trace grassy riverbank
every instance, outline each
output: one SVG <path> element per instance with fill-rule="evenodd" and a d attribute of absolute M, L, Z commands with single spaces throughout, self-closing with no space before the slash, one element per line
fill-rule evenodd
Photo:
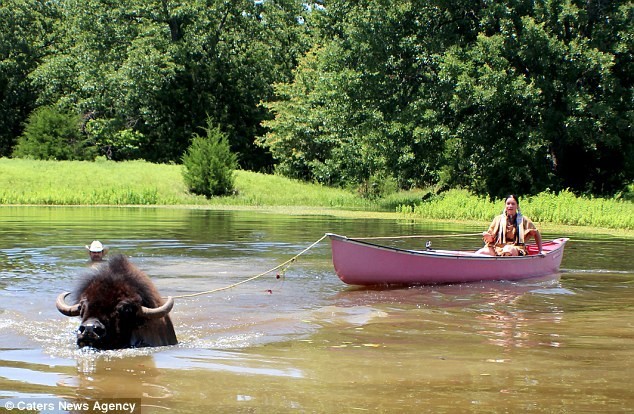
<path fill-rule="evenodd" d="M 236 171 L 236 193 L 231 196 L 207 199 L 189 194 L 183 182 L 180 165 L 153 164 L 141 161 L 117 163 L 102 160 L 97 162 L 41 161 L 1 158 L 0 163 L 0 205 L 137 205 L 197 206 L 201 208 L 275 208 L 291 213 L 299 211 L 316 213 L 335 210 L 354 211 L 360 216 L 384 213 L 410 219 L 468 220 L 486 222 L 501 211 L 503 204 L 501 200 L 492 202 L 484 198 L 476 197 L 463 190 L 453 190 L 438 196 L 427 197 L 425 191 L 413 191 L 397 193 L 378 200 L 367 200 L 352 192 L 292 180 L 277 176 L 243 171 Z M 557 195 L 546 193 L 520 200 L 522 211 L 536 222 L 564 225 L 587 226 L 626 230 L 634 230 L 634 202 L 620 200 L 576 197 L 570 193 L 564 192 Z"/>
<path fill-rule="evenodd" d="M 155 164 L 139 161 L 117 163 L 105 161 L 90 162 L 76 161 L 39 161 L 1 158 L 0 163 L 0 204 L 69 205 L 188 205 L 211 206 L 294 206 L 298 205 L 320 207 L 351 208 L 371 208 L 370 203 L 346 191 L 308 184 L 275 176 L 242 171 L 236 171 L 236 193 L 231 196 L 208 199 L 188 193 L 181 174 L 181 165 Z"/>

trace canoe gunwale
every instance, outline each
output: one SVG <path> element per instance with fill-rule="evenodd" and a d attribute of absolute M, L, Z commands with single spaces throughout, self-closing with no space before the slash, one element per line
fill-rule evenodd
<path fill-rule="evenodd" d="M 540 256 L 533 254 L 522 256 L 493 256 L 472 252 L 448 250 L 437 250 L 433 249 L 429 250 L 422 250 L 404 249 L 396 247 L 382 245 L 362 240 L 352 238 L 332 233 L 325 233 L 331 239 L 363 245 L 377 249 L 421 256 L 428 256 L 440 258 L 450 257 L 451 258 L 462 259 L 493 260 L 497 259 L 506 261 L 509 260 L 520 260 L 533 259 Z M 549 241 L 558 245 L 555 248 L 544 253 L 547 256 L 561 249 L 569 239 L 567 238 L 560 238 Z"/>

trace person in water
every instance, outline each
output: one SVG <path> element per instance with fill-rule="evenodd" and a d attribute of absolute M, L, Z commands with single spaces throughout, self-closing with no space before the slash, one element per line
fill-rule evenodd
<path fill-rule="evenodd" d="M 85 246 L 89 253 L 91 262 L 101 262 L 107 252 L 107 250 L 100 241 L 94 240 L 89 246 L 87 245 Z"/>
<path fill-rule="evenodd" d="M 519 209 L 519 201 L 515 195 L 509 195 L 505 200 L 505 208 L 502 214 L 495 217 L 487 231 L 483 232 L 483 240 L 486 245 L 475 253 L 496 256 L 522 256 L 527 254 L 525 245 L 525 241 L 530 238 L 534 238 L 538 248 L 539 254 L 543 255 L 541 234 L 537 229 L 532 221 L 522 215 Z"/>

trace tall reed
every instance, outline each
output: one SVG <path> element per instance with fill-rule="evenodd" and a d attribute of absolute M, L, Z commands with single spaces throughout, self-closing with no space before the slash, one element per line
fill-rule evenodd
<path fill-rule="evenodd" d="M 625 200 L 579 197 L 568 191 L 563 191 L 558 194 L 544 192 L 532 197 L 520 198 L 520 208 L 521 212 L 536 222 L 548 222 L 558 224 L 626 229 L 630 230 L 634 229 L 634 203 Z M 487 221 L 503 211 L 505 201 L 501 199 L 492 201 L 485 198 L 471 195 L 465 190 L 451 190 L 441 195 L 433 197 L 427 202 L 422 202 L 413 207 L 402 205 L 398 208 L 400 212 L 425 218 Z"/>

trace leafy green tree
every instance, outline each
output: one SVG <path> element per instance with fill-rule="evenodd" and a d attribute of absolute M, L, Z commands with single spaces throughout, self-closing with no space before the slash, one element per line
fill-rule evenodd
<path fill-rule="evenodd" d="M 606 2 L 595 0 L 584 2 L 552 0 L 536 8 L 536 19 L 544 32 L 548 34 L 556 46 L 545 51 L 549 59 L 537 59 L 538 49 L 525 58 L 527 67 L 542 76 L 534 80 L 543 92 L 544 100 L 549 104 L 544 109 L 544 131 L 551 146 L 552 159 L 559 186 L 581 192 L 605 195 L 618 191 L 634 179 L 634 134 L 633 130 L 634 112 L 633 102 L 634 4 L 629 1 L 618 1 Z M 540 31 L 532 30 L 532 39 L 540 40 L 534 33 Z"/>
<path fill-rule="evenodd" d="M 96 152 L 85 139 L 82 135 L 80 129 L 80 117 L 74 113 L 62 112 L 53 107 L 40 107 L 30 115 L 26 124 L 24 133 L 19 139 L 13 153 L 13 157 L 47 160 L 90 160 L 94 159 Z"/>
<path fill-rule="evenodd" d="M 336 33 L 335 39 L 324 38 L 300 64 L 292 82 L 276 84 L 276 92 L 281 99 L 264 105 L 276 114 L 276 118 L 263 124 L 270 130 L 259 142 L 268 149 L 279 162 L 277 171 L 290 176 L 337 185 L 355 185 L 364 188 L 378 177 L 395 180 L 400 187 L 409 187 L 435 181 L 443 145 L 435 138 L 433 128 L 419 121 L 427 116 L 411 104 L 429 75 L 433 58 L 430 51 L 421 49 L 421 37 L 427 33 L 427 22 L 436 17 L 434 8 L 408 1 L 399 3 L 374 1 L 357 5 L 334 3 L 323 11 L 325 16 L 314 18 L 326 33 Z"/>
<path fill-rule="evenodd" d="M 65 13 L 55 29 L 62 37 L 31 77 L 33 84 L 41 88 L 40 104 L 55 103 L 62 107 L 73 107 L 87 118 L 87 131 L 105 154 L 114 148 L 113 156 L 126 156 L 129 134 L 115 134 L 107 141 L 102 131 L 132 131 L 137 139 L 138 149 L 132 153 L 154 161 L 178 161 L 188 145 L 191 134 L 204 124 L 208 115 L 231 132 L 231 147 L 240 154 L 240 162 L 245 168 L 262 169 L 270 163 L 270 157 L 252 143 L 260 128 L 259 123 L 269 115 L 259 102 L 270 98 L 273 92 L 272 83 L 289 78 L 291 69 L 306 48 L 305 37 L 306 26 L 299 17 L 306 11 L 298 0 L 274 0 L 263 2 L 244 0 L 230 2 L 201 0 L 168 2 L 164 1 L 124 0 L 115 3 L 98 0 L 63 0 L 58 3 Z M 114 142 L 116 137 L 122 137 L 122 142 Z"/>
<path fill-rule="evenodd" d="M 54 40 L 53 25 L 54 20 L 58 18 L 56 2 L 44 2 L 37 0 L 3 0 L 0 4 L 0 68 L 0 156 L 6 156 L 10 155 L 17 138 L 22 132 L 22 125 L 28 116 L 36 106 L 37 91 L 28 81 L 28 74 L 37 67 L 39 60 L 46 54 L 48 45 Z"/>
<path fill-rule="evenodd" d="M 214 127 L 212 121 L 208 119 L 208 125 L 205 129 L 206 137 L 195 134 L 189 147 L 183 157 L 183 176 L 186 184 L 192 193 L 209 197 L 230 194 L 234 187 L 234 171 L 237 167 L 236 155 L 231 152 L 226 133 L 222 132 L 218 126 Z"/>
<path fill-rule="evenodd" d="M 450 185 L 463 185 L 481 194 L 497 196 L 510 192 L 535 193 L 548 189 L 564 189 L 597 194 L 611 194 L 621 189 L 633 176 L 627 172 L 627 155 L 632 153 L 631 128 L 631 108 L 622 105 L 623 100 L 631 100 L 631 88 L 623 88 L 630 80 L 618 77 L 614 70 L 615 55 L 606 40 L 619 38 L 618 32 L 623 29 L 623 14 L 610 15 L 607 9 L 593 10 L 597 3 L 589 2 L 580 7 L 573 2 L 553 0 L 541 2 L 534 8 L 510 7 L 499 2 L 484 13 L 485 30 L 474 43 L 452 48 L 442 57 L 439 71 L 440 99 L 450 103 L 444 112 L 435 111 L 438 123 L 445 125 L 448 160 L 445 177 Z M 604 18 L 617 22 L 602 42 L 598 42 L 589 37 Z M 587 17 L 592 13 L 607 13 L 590 27 Z"/>
<path fill-rule="evenodd" d="M 440 184 L 465 187 L 477 193 L 499 196 L 507 192 L 531 193 L 569 188 L 579 193 L 612 194 L 632 180 L 632 38 L 633 6 L 629 1 L 511 0 L 500 2 L 476 2 L 464 0 L 435 0 L 428 2 L 372 0 L 365 2 L 331 2 L 312 18 L 323 36 L 295 72 L 293 81 L 275 85 L 279 100 L 265 104 L 276 116 L 263 124 L 269 129 L 260 141 L 278 161 L 278 171 L 289 176 L 339 185 L 354 184 L 364 187 L 378 179 L 395 179 L 400 187 Z"/>
<path fill-rule="evenodd" d="M 505 55 L 504 37 L 500 35 L 487 36 L 481 35 L 475 43 L 466 48 L 454 47 L 443 57 L 439 77 L 451 81 L 451 97 L 446 98 L 449 104 L 443 115 L 447 124 L 445 131 L 446 149 L 445 157 L 451 177 L 445 177 L 450 184 L 468 187 L 478 193 L 499 196 L 505 193 L 529 193 L 547 182 L 547 170 L 541 162 L 548 156 L 548 148 L 539 131 L 540 115 L 538 109 L 540 101 L 540 92 L 530 80 L 517 74 L 516 70 Z"/>
<path fill-rule="evenodd" d="M 146 8 L 137 7 L 134 2 L 126 1 L 110 4 L 95 0 L 82 1 L 66 0 L 59 3 L 64 12 L 63 17 L 57 21 L 56 31 L 61 34 L 59 40 L 51 46 L 51 52 L 30 76 L 32 83 L 41 89 L 40 104 L 52 103 L 82 113 L 85 120 L 85 131 L 100 149 L 102 154 L 121 154 L 120 148 L 125 148 L 128 143 L 116 141 L 119 131 L 131 130 L 139 134 L 159 127 L 164 119 L 156 109 L 156 97 L 164 88 L 168 88 L 178 69 L 169 53 L 170 39 L 168 30 L 160 31 L 161 27 L 168 29 L 168 23 L 158 22 L 161 16 Z M 147 140 L 141 140 L 139 144 L 153 145 Z"/>

